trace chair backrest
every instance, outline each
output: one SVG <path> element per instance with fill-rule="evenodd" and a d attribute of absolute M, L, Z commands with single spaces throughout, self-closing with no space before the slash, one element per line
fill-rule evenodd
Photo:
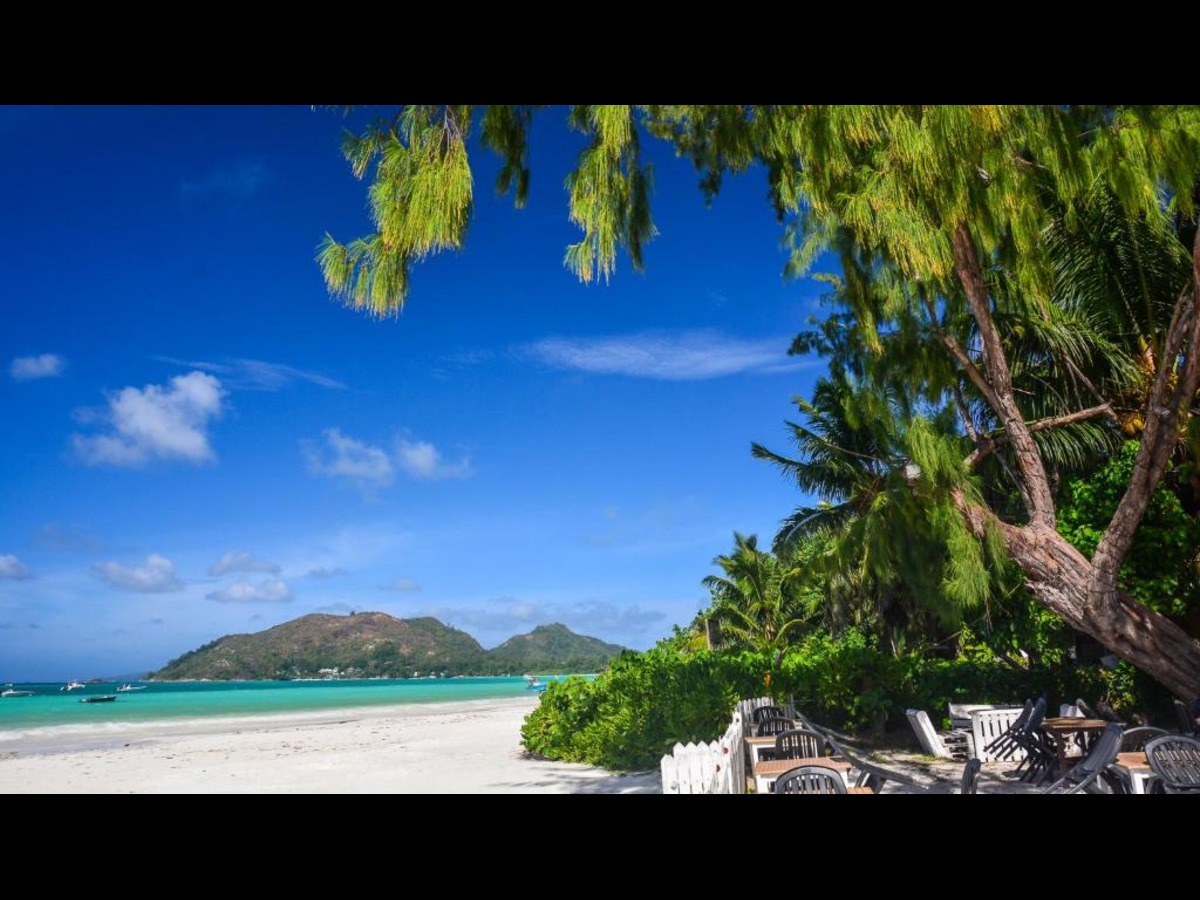
<path fill-rule="evenodd" d="M 775 780 L 773 793 L 780 794 L 848 794 L 843 776 L 836 770 L 825 766 L 805 765 L 786 771 Z"/>
<path fill-rule="evenodd" d="M 1169 733 L 1164 729 L 1151 726 L 1139 726 L 1124 731 L 1121 739 L 1120 752 L 1131 752 L 1144 750 L 1146 744 L 1152 739 Z"/>
<path fill-rule="evenodd" d="M 1033 705 L 1030 714 L 1021 730 L 1021 734 L 1027 737 L 1037 732 L 1045 718 L 1047 704 L 1044 696 L 1037 700 Z"/>
<path fill-rule="evenodd" d="M 1100 719 L 1104 718 L 1094 709 L 1081 698 L 1077 698 L 1074 705 L 1085 718 L 1096 719 Z"/>
<path fill-rule="evenodd" d="M 1200 739 L 1189 735 L 1168 734 L 1149 740 L 1145 747 L 1148 763 L 1166 791 L 1172 793 L 1200 793 Z"/>
<path fill-rule="evenodd" d="M 765 705 L 754 708 L 751 714 L 751 722 L 756 725 L 761 722 L 764 718 L 771 717 L 785 717 L 785 712 L 781 707 L 774 705 Z"/>
<path fill-rule="evenodd" d="M 795 724 L 792 719 L 779 716 L 767 716 L 760 721 L 755 727 L 755 736 L 773 736 L 785 731 L 793 729 Z"/>
<path fill-rule="evenodd" d="M 777 734 L 775 740 L 775 755 L 777 759 L 802 759 L 826 756 L 829 743 L 825 736 L 804 727 L 790 729 Z"/>
<path fill-rule="evenodd" d="M 1177 715 L 1180 733 L 1191 736 L 1195 736 L 1196 730 L 1196 723 L 1190 706 L 1181 700 L 1175 698 L 1173 702 Z"/>
<path fill-rule="evenodd" d="M 972 757 L 966 761 L 961 778 L 960 794 L 977 794 L 977 789 L 978 778 L 981 768 L 981 761 L 976 757 Z"/>

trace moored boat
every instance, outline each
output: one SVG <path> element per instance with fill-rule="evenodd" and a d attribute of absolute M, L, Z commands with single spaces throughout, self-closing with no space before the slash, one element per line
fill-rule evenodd
<path fill-rule="evenodd" d="M 98 695 L 80 698 L 79 702 L 84 703 L 90 703 L 113 702 L 117 699 L 115 694 L 113 695 Z"/>

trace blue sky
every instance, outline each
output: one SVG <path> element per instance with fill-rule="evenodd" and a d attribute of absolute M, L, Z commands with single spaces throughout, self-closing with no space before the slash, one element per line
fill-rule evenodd
<path fill-rule="evenodd" d="M 325 230 L 344 241 L 369 232 L 364 190 L 340 155 L 341 116 L 304 107 L 233 107 L 0 107 L 0 235 L 6 260 L 0 340 L 0 398 L 6 437 L 0 444 L 0 680 L 52 680 L 147 671 L 224 634 L 258 631 L 310 612 L 382 611 L 401 617 L 433 615 L 491 647 L 547 621 L 636 649 L 647 649 L 708 604 L 701 582 L 740 531 L 768 539 L 802 497 L 773 467 L 749 456 L 752 440 L 788 452 L 784 422 L 824 368 L 820 360 L 788 358 L 789 340 L 819 308 L 820 283 L 782 279 L 784 259 L 762 172 L 730 179 L 710 210 L 689 164 L 653 143 L 655 237 L 642 275 L 623 260 L 609 284 L 582 285 L 561 262 L 578 233 L 568 220 L 563 181 L 583 140 L 563 127 L 561 110 L 547 110 L 533 121 L 531 198 L 522 211 L 493 191 L 497 160 L 482 149 L 473 155 L 476 206 L 464 249 L 417 265 L 403 316 L 379 321 L 330 299 L 313 256 Z"/>

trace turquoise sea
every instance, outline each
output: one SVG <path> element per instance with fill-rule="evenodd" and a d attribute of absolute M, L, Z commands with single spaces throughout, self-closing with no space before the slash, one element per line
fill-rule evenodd
<path fill-rule="evenodd" d="M 62 683 L 0 684 L 0 689 L 33 690 L 33 696 L 0 698 L 0 752 L 25 738 L 70 740 L 71 736 L 105 730 L 117 737 L 122 731 L 226 717 L 273 715 L 300 715 L 368 707 L 455 702 L 535 696 L 525 677 L 482 677 L 476 678 L 255 682 L 132 683 L 146 689 L 119 693 L 120 683 L 87 683 L 83 688 L 65 691 Z M 114 702 L 79 702 L 94 696 L 116 696 Z"/>

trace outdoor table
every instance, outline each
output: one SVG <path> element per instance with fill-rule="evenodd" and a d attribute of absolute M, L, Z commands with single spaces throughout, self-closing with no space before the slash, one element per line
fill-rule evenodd
<path fill-rule="evenodd" d="M 775 736 L 746 736 L 745 740 L 749 756 L 749 762 L 752 767 L 771 758 L 776 744 Z"/>
<path fill-rule="evenodd" d="M 814 757 L 810 758 L 764 760 L 755 764 L 754 771 L 756 794 L 772 793 L 775 779 L 792 768 L 808 765 L 824 766 L 840 772 L 848 787 L 850 786 L 849 773 L 853 766 L 847 761 L 830 757 Z"/>
<path fill-rule="evenodd" d="M 1041 730 L 1048 736 L 1054 747 L 1057 756 L 1058 768 L 1055 778 L 1062 777 L 1069 769 L 1068 761 L 1070 748 L 1077 747 L 1085 755 L 1094 735 L 1099 734 L 1110 724 L 1107 720 L 1067 716 L 1043 719 Z"/>
<path fill-rule="evenodd" d="M 1119 752 L 1116 762 L 1110 767 L 1117 770 L 1117 774 L 1124 778 L 1130 787 L 1130 792 L 1134 794 L 1147 794 L 1146 787 L 1154 773 L 1149 764 L 1144 751 Z"/>

